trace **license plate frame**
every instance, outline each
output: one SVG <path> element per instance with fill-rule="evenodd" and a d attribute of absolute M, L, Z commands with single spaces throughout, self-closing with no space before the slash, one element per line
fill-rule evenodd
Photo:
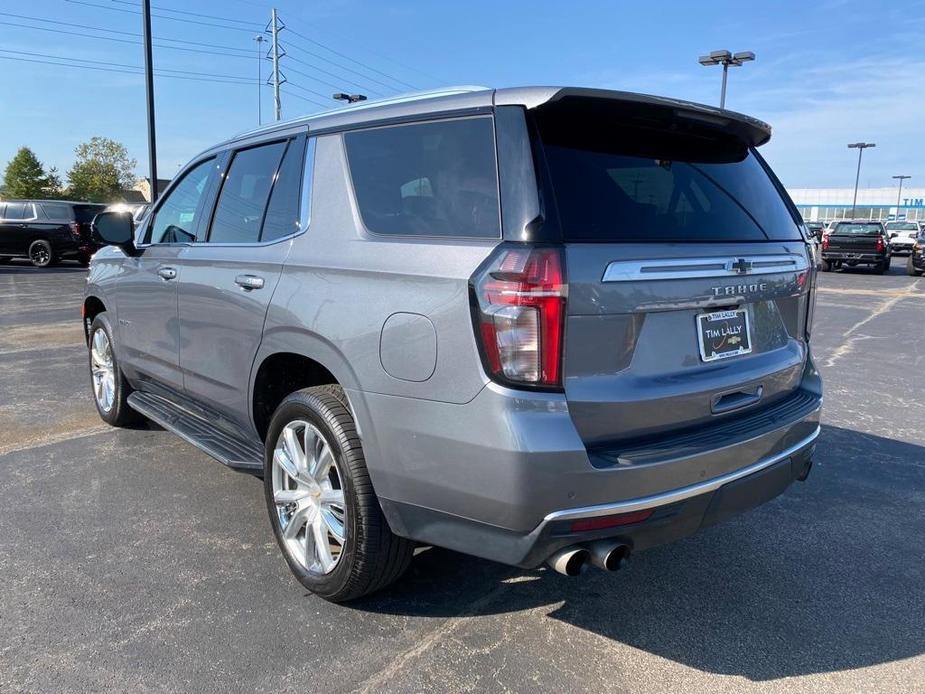
<path fill-rule="evenodd" d="M 751 353 L 753 349 L 748 310 L 744 309 L 735 309 L 731 310 L 720 311 L 698 314 L 696 318 L 698 343 L 701 360 L 706 363 L 727 359 Z M 715 334 L 707 333 L 711 329 Z"/>

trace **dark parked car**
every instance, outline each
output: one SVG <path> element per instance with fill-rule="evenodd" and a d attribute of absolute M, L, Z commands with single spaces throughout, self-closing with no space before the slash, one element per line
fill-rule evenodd
<path fill-rule="evenodd" d="M 854 267 L 860 265 L 872 266 L 877 273 L 882 274 L 890 268 L 891 248 L 884 227 L 880 222 L 860 221 L 844 221 L 837 223 L 831 232 L 823 236 L 821 246 L 822 270 L 827 271 L 844 267 Z"/>
<path fill-rule="evenodd" d="M 36 267 L 48 267 L 63 259 L 74 259 L 86 266 L 98 246 L 90 239 L 90 226 L 95 215 L 105 209 L 105 205 L 81 202 L 13 200 L 0 202 L 0 262 L 15 257 L 28 257 Z"/>
<path fill-rule="evenodd" d="M 815 239 L 820 240 L 822 239 L 824 228 L 824 224 L 821 222 L 806 222 L 806 226 L 807 228 Z"/>
<path fill-rule="evenodd" d="M 408 567 L 416 543 L 435 545 L 527 568 L 547 561 L 558 572 L 575 576 L 586 563 L 615 571 L 632 552 L 677 539 L 769 500 L 808 475 L 819 426 L 822 384 L 809 348 L 815 283 L 812 246 L 795 207 L 757 150 L 770 138 L 770 126 L 746 116 L 684 101 L 602 90 L 540 88 L 460 90 L 392 99 L 268 126 L 216 145 L 191 160 L 136 228 L 127 213 L 102 212 L 93 231 L 110 245 L 92 258 L 83 309 L 95 403 L 103 420 L 117 427 L 145 415 L 228 465 L 262 473 L 270 523 L 289 566 L 305 587 L 331 600 L 353 599 L 390 583 Z"/>
<path fill-rule="evenodd" d="M 907 274 L 911 276 L 921 276 L 925 271 L 925 228 L 918 234 L 907 262 Z"/>

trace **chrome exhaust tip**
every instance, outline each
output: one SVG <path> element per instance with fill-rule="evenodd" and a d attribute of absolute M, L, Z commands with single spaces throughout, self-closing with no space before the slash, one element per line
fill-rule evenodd
<path fill-rule="evenodd" d="M 551 556 L 547 561 L 550 567 L 559 573 L 566 576 L 578 576 L 582 571 L 591 553 L 585 548 L 577 546 L 572 546 L 560 550 Z"/>
<path fill-rule="evenodd" d="M 599 568 L 609 571 L 616 571 L 626 566 L 630 552 L 630 548 L 626 545 L 617 541 L 602 540 L 594 542 L 589 545 L 590 553 L 590 562 Z"/>

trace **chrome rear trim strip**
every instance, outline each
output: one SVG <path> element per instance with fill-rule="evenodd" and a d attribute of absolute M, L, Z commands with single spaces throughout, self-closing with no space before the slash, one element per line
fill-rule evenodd
<path fill-rule="evenodd" d="M 632 512 L 662 506 L 684 500 L 697 495 L 713 491 L 730 482 L 745 477 L 782 461 L 814 443 L 822 429 L 818 426 L 811 435 L 783 451 L 758 461 L 753 464 L 709 480 L 659 494 L 608 504 L 562 510 L 550 513 L 545 517 L 544 522 L 576 519 Z"/>
<path fill-rule="evenodd" d="M 716 257 L 613 261 L 609 263 L 601 281 L 606 282 L 736 277 L 804 271 L 808 269 L 808 262 L 805 256 L 797 254 L 782 254 L 780 255 L 762 255 L 735 257 Z"/>

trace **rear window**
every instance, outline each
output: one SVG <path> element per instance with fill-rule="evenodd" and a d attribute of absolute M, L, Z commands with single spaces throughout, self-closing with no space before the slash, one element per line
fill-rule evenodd
<path fill-rule="evenodd" d="M 410 235 L 452 237 L 500 237 L 500 224 L 497 170 L 492 120 L 487 116 L 380 128 L 346 133 L 344 137 L 356 198 L 364 224 L 373 233 L 391 235 Z"/>
<path fill-rule="evenodd" d="M 51 220 L 63 220 L 72 221 L 74 218 L 71 205 L 60 203 L 41 203 L 41 204 L 45 217 Z"/>
<path fill-rule="evenodd" d="M 838 223 L 834 230 L 834 234 L 847 235 L 868 235 L 881 234 L 883 230 L 882 225 L 875 223 L 870 224 L 860 223 Z"/>
<path fill-rule="evenodd" d="M 74 205 L 74 211 L 77 221 L 81 223 L 90 223 L 96 215 L 105 210 L 107 206 L 101 205 Z"/>
<path fill-rule="evenodd" d="M 696 125 L 651 120 L 599 103 L 535 115 L 565 240 L 621 242 L 701 242 L 799 240 L 802 234 L 792 213 L 755 153 L 731 135 Z"/>
<path fill-rule="evenodd" d="M 886 224 L 886 229 L 894 231 L 915 231 L 919 228 L 916 223 L 902 222 L 890 222 Z"/>

